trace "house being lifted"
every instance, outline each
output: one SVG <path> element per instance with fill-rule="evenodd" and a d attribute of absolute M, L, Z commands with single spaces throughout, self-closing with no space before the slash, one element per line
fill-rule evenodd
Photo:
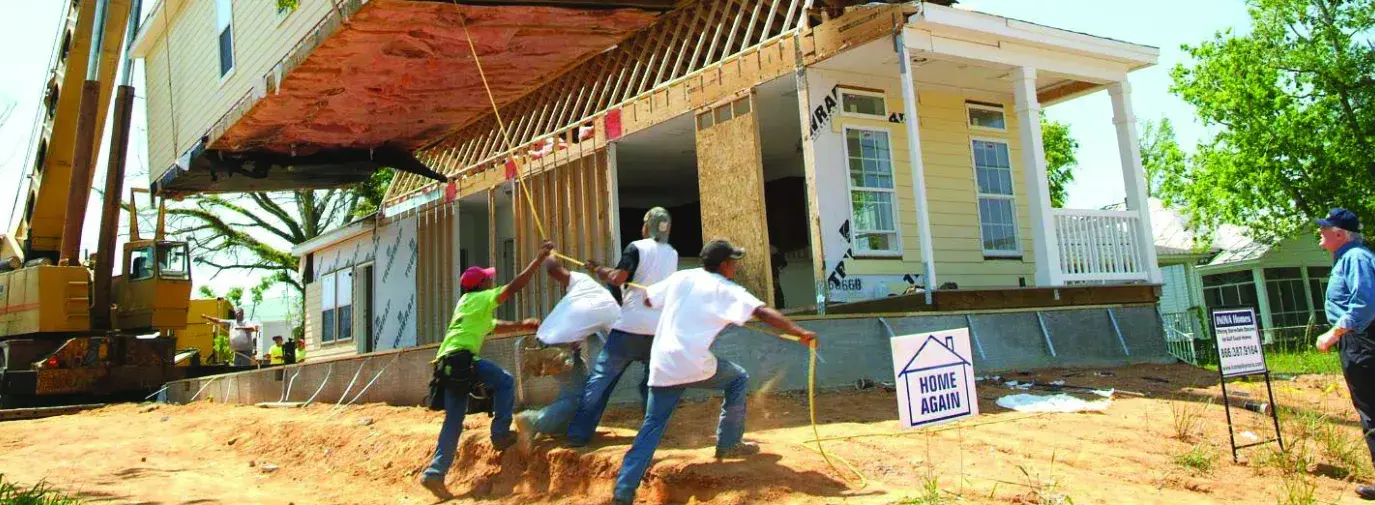
<path fill-rule="evenodd" d="M 672 241 L 688 268 L 705 238 L 726 237 L 750 250 L 740 282 L 758 296 L 789 309 L 822 335 L 827 360 L 845 365 L 822 371 L 822 382 L 890 377 L 889 335 L 969 326 L 980 370 L 1117 364 L 1168 359 L 1156 306 L 1161 278 L 1153 245 L 1127 73 L 1156 63 L 1157 49 L 956 8 L 951 2 L 867 3 L 838 0 L 708 0 L 540 1 L 302 0 L 290 11 L 256 0 L 161 0 L 134 47 L 145 63 L 152 184 L 163 195 L 329 187 L 360 181 L 382 165 L 400 169 L 380 214 L 342 227 L 298 247 L 307 289 L 307 332 L 312 359 L 292 393 L 269 374 L 244 376 L 242 402 L 309 394 L 318 381 L 323 398 L 341 398 L 345 387 L 327 385 L 329 375 L 378 375 L 395 361 L 415 380 L 390 379 L 362 401 L 419 402 L 432 351 L 451 315 L 459 271 L 471 264 L 494 264 L 507 279 L 547 233 L 566 255 L 613 264 L 624 244 L 639 237 L 640 217 L 649 206 L 666 206 L 674 217 Z M 1125 211 L 1052 209 L 1039 118 L 1042 107 L 1105 90 L 1110 95 L 1126 192 Z M 803 383 L 806 351 L 740 329 L 718 349 L 765 373 L 786 370 L 785 386 Z M 505 317 L 540 317 L 558 300 L 558 287 L 542 279 L 506 309 Z M 508 365 L 520 358 L 511 345 L 493 344 L 483 352 Z M 477 64 L 481 63 L 500 114 L 493 114 Z M 169 392 L 188 396 L 200 386 L 188 383 Z"/>

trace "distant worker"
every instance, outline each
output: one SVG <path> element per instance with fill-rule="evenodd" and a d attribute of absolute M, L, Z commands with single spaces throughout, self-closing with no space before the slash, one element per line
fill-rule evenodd
<path fill-rule="evenodd" d="M 1316 221 L 1320 228 L 1320 247 L 1333 255 L 1334 261 L 1326 292 L 1325 313 L 1331 329 L 1317 338 L 1316 345 L 1321 352 L 1328 352 L 1334 346 L 1339 346 L 1341 367 L 1373 461 L 1375 463 L 1375 336 L 1371 324 L 1375 317 L 1375 255 L 1363 244 L 1358 217 L 1349 210 L 1338 208 L 1332 210 L 1327 217 Z M 1375 485 L 1359 485 L 1355 491 L 1364 500 L 1375 500 Z"/>
<path fill-rule="evenodd" d="M 748 373 L 740 366 L 715 356 L 710 349 L 720 332 L 729 324 L 742 325 L 755 317 L 776 328 L 799 338 L 803 345 L 812 345 L 816 336 L 766 305 L 732 280 L 738 269 L 738 260 L 747 253 L 724 240 L 713 240 L 701 250 L 702 268 L 681 271 L 649 287 L 647 302 L 663 311 L 657 327 L 650 365 L 648 406 L 642 426 L 624 459 L 613 492 L 614 504 L 632 504 L 638 487 L 659 443 L 669 419 L 683 393 L 689 388 L 719 390 L 724 393 L 715 454 L 718 459 L 759 453 L 758 445 L 743 441 Z"/>
<path fill-rule="evenodd" d="M 452 497 L 443 480 L 452 463 L 461 433 L 471 387 L 477 381 L 491 388 L 494 414 L 491 426 L 491 441 L 497 450 L 504 450 L 516 441 L 516 436 L 510 432 L 515 397 L 513 376 L 496 364 L 478 357 L 484 340 L 494 332 L 537 330 L 540 320 L 530 318 L 518 323 L 498 320 L 494 317 L 497 306 L 509 300 L 525 286 L 543 261 L 552 254 L 553 244 L 545 240 L 532 262 L 507 285 L 494 287 L 495 268 L 469 267 L 460 277 L 461 293 L 450 324 L 436 356 L 436 378 L 442 381 L 445 416 L 438 438 L 437 447 L 431 462 L 422 475 L 421 485 L 441 499 Z"/>
<path fill-rule="evenodd" d="M 305 361 L 306 353 L 306 349 L 305 342 L 304 338 L 298 338 L 294 340 L 295 344 L 295 363 L 302 363 Z"/>
<path fill-rule="evenodd" d="M 271 365 L 280 365 L 285 364 L 284 353 L 284 341 L 282 335 L 276 335 L 272 337 L 273 345 L 263 359 Z"/>
<path fill-rule="evenodd" d="M 770 261 L 772 277 L 772 285 L 774 297 L 774 304 L 778 307 L 785 307 L 784 295 L 781 284 L 781 279 L 782 269 L 787 266 L 786 256 L 775 246 L 770 245 Z"/>
<path fill-rule="evenodd" d="M 202 314 L 202 318 L 215 324 L 229 332 L 230 336 L 230 349 L 234 355 L 233 362 L 234 366 L 254 366 L 254 350 L 257 344 L 256 335 L 259 330 L 256 324 L 245 321 L 242 307 L 233 309 L 234 320 L 221 319 Z"/>
<path fill-rule="evenodd" d="M 666 278 L 677 270 L 678 254 L 668 242 L 671 226 L 670 214 L 661 207 L 654 207 L 643 216 L 642 239 L 632 242 L 625 248 L 615 270 L 602 267 L 591 261 L 587 261 L 588 268 L 600 279 L 613 285 L 622 287 L 622 307 L 620 315 L 606 339 L 584 389 L 582 401 L 568 429 L 567 441 L 570 446 L 584 446 L 591 440 L 604 412 L 610 394 L 629 365 L 637 361 L 648 366 L 654 331 L 659 320 L 660 311 L 644 305 L 644 291 L 624 286 L 628 280 L 642 286 L 652 285 Z M 642 400 L 648 401 L 647 372 L 639 387 Z"/>
<path fill-rule="evenodd" d="M 566 288 L 566 294 L 551 311 L 537 330 L 536 337 L 544 361 L 556 360 L 560 363 L 542 363 L 532 359 L 534 353 L 525 355 L 527 366 L 533 365 L 538 369 L 534 375 L 540 376 L 543 369 L 552 368 L 565 370 L 553 376 L 559 385 L 559 393 L 554 402 L 540 410 L 521 412 L 515 419 L 520 436 L 527 441 L 540 434 L 565 434 L 569 423 L 581 404 L 587 372 L 582 353 L 584 341 L 593 334 L 607 334 L 620 315 L 620 308 L 611 294 L 602 284 L 585 273 L 568 271 L 557 258 L 548 258 L 544 264 L 549 277 Z"/>

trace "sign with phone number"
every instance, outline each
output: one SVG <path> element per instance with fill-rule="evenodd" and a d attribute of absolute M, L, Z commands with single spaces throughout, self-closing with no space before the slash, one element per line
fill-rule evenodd
<path fill-rule="evenodd" d="M 1235 377 L 1265 373 L 1267 369 L 1264 359 L 1260 335 L 1254 310 L 1246 307 L 1246 309 L 1225 309 L 1212 311 L 1212 319 L 1220 363 L 1222 377 Z"/>

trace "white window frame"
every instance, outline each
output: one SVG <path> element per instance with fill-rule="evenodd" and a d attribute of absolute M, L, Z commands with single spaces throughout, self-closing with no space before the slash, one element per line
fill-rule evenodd
<path fill-rule="evenodd" d="M 284 11 L 279 9 L 274 6 L 273 7 L 275 11 L 277 24 L 279 26 L 288 18 L 295 12 L 300 9 L 299 3 L 297 6 Z"/>
<path fill-rule="evenodd" d="M 1007 133 L 1008 116 L 1005 108 L 1000 106 L 993 106 L 966 102 L 966 122 L 971 131 L 977 131 Z M 997 112 L 1003 115 L 1003 121 L 1004 127 L 1000 129 L 991 127 L 974 124 L 971 112 L 973 110 L 980 110 L 984 111 Z"/>
<path fill-rule="evenodd" d="M 229 45 L 230 67 L 227 72 L 221 72 L 219 83 L 221 86 L 235 74 L 238 67 L 237 62 L 237 56 L 235 51 L 237 43 L 234 31 L 233 0 L 213 0 L 215 12 L 216 28 L 214 32 L 216 43 L 215 62 L 217 70 L 220 70 L 220 61 L 222 49 L 220 45 L 220 35 L 227 28 L 229 32 Z M 227 21 L 220 18 L 222 4 L 226 7 L 224 14 L 228 17 Z"/>
<path fill-rule="evenodd" d="M 1018 216 L 1016 200 L 1016 178 L 1014 173 L 1010 178 L 1012 194 L 1008 195 L 982 193 L 979 187 L 977 178 L 978 170 L 977 159 L 974 153 L 974 142 L 985 142 L 1002 144 L 1007 147 L 1009 158 L 1009 172 L 1013 172 L 1011 165 L 1011 150 L 1009 140 L 1005 138 L 978 136 L 971 136 L 967 144 L 970 152 L 971 172 L 971 180 L 975 196 L 974 208 L 979 236 L 980 248 L 985 258 L 1023 258 L 1024 254 Z M 979 201 L 984 198 L 1005 199 L 1011 201 L 1015 251 L 990 250 L 985 248 L 982 217 L 980 213 Z"/>
<path fill-rule="evenodd" d="M 317 340 L 323 345 L 332 345 L 352 342 L 355 337 L 350 330 L 350 338 L 340 338 L 341 321 L 339 317 L 339 309 L 344 306 L 351 307 L 350 319 L 347 323 L 352 331 L 353 301 L 352 291 L 356 288 L 356 274 L 354 265 L 333 270 L 318 277 L 321 288 L 321 326 Z M 346 303 L 341 303 L 340 292 L 340 280 L 346 272 L 351 275 L 350 294 Z M 333 310 L 333 332 L 329 340 L 325 340 L 324 321 L 326 310 Z M 327 296 L 333 297 L 333 307 L 326 307 Z M 326 287 L 332 288 L 330 293 L 326 293 Z"/>
<path fill-rule="evenodd" d="M 850 240 L 853 255 L 858 258 L 899 258 L 903 257 L 901 213 L 897 193 L 897 178 L 895 164 L 893 160 L 893 136 L 890 129 L 879 127 L 848 125 L 843 125 L 841 135 L 844 175 L 846 183 L 847 208 L 850 220 Z M 860 131 L 881 132 L 887 136 L 889 144 L 889 166 L 894 188 L 874 188 L 860 187 L 858 191 L 887 192 L 892 195 L 892 220 L 894 225 L 892 250 L 860 250 L 854 246 L 857 229 L 857 221 L 854 215 L 853 194 L 856 189 L 851 182 L 850 165 L 850 155 L 848 145 L 848 134 L 850 130 Z"/>
<path fill-rule="evenodd" d="M 840 101 L 838 111 L 841 116 L 868 119 L 888 121 L 890 110 L 885 92 L 849 87 L 840 84 L 837 88 L 838 100 Z M 884 114 L 878 115 L 846 111 L 845 104 L 845 96 L 846 94 L 879 98 L 883 102 L 884 108 Z"/>

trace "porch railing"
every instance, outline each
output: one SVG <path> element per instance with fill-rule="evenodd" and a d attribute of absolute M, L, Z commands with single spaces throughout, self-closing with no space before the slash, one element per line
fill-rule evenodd
<path fill-rule="evenodd" d="M 1060 266 L 1063 280 L 1068 283 L 1092 282 L 1146 281 L 1149 277 L 1149 268 L 1144 263 L 1143 245 L 1140 238 L 1139 227 L 1143 225 L 1137 212 L 1096 210 L 1052 209 L 1057 245 L 1060 255 Z M 1153 248 L 1154 244 L 1143 244 Z"/>

